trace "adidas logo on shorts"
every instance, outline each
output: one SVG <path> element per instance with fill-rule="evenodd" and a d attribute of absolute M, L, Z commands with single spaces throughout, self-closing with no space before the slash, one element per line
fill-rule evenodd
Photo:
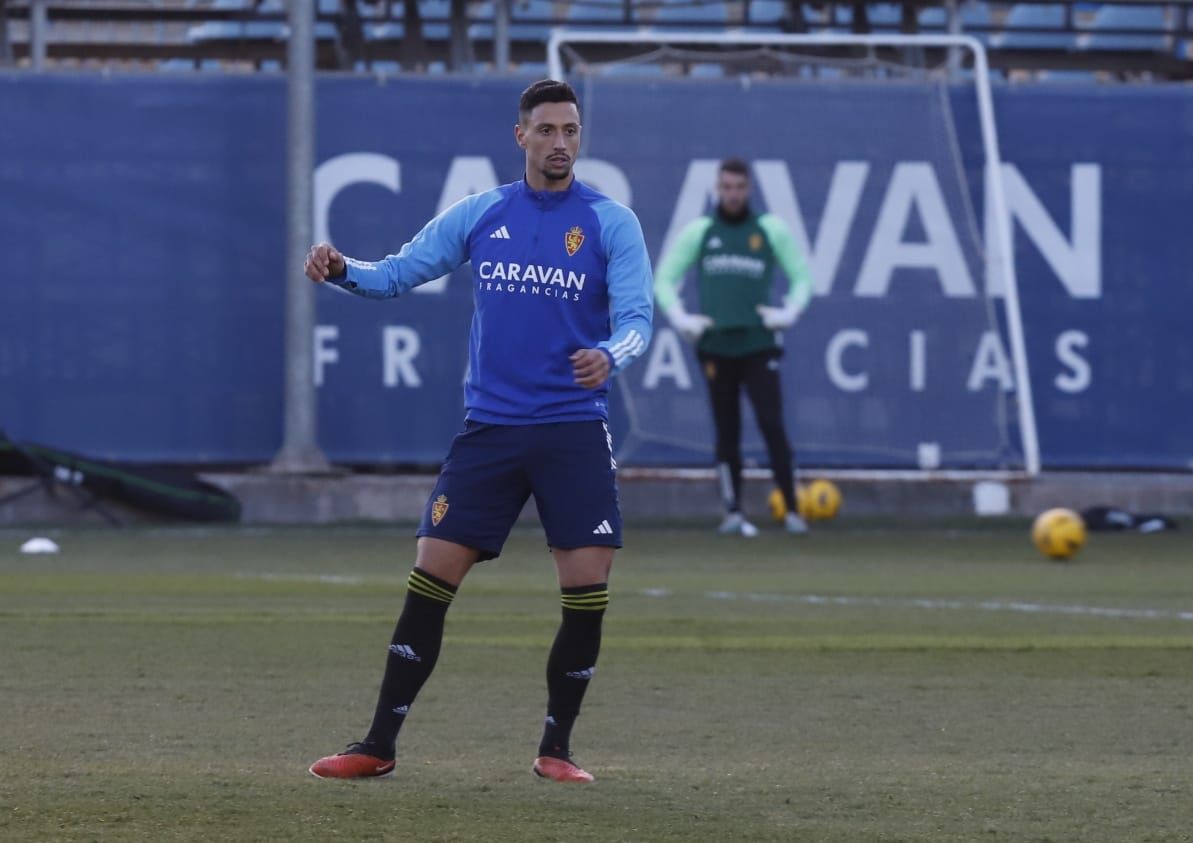
<path fill-rule="evenodd" d="M 610 535 L 614 532 L 607 520 L 603 520 L 592 532 L 599 535 Z"/>

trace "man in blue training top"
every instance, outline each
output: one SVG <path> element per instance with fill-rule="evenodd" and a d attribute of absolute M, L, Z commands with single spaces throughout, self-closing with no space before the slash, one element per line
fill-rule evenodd
<path fill-rule="evenodd" d="M 533 772 L 556 781 L 591 782 L 593 777 L 570 760 L 570 734 L 597 659 L 614 550 L 623 544 L 612 442 L 607 426 L 608 380 L 644 352 L 652 333 L 651 269 L 639 222 L 630 210 L 574 179 L 573 171 L 582 129 L 576 95 L 567 83 L 544 80 L 522 93 L 514 139 L 525 152 L 525 179 L 461 200 L 428 223 L 400 252 L 374 264 L 350 259 L 325 242 L 312 247 L 306 261 L 306 276 L 365 297 L 392 298 L 470 261 L 475 301 L 465 393 L 466 423 L 453 442 L 418 528 L 417 557 L 392 641 L 371 728 L 363 740 L 313 764 L 309 772 L 324 779 L 385 776 L 394 770 L 397 734 L 439 655 L 446 613 L 462 580 L 475 563 L 497 557 L 526 500 L 532 493 L 554 557 L 562 596 L 562 621 L 547 662 L 547 717 Z"/>

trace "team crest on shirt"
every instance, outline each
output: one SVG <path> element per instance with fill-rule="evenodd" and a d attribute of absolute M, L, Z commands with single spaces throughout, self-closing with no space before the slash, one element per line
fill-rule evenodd
<path fill-rule="evenodd" d="M 751 251 L 760 251 L 763 246 L 763 239 L 760 233 L 755 232 L 750 235 L 748 242 L 749 247 Z"/>
<path fill-rule="evenodd" d="M 574 256 L 581 247 L 585 239 L 585 235 L 579 226 L 575 226 L 565 233 L 565 246 L 568 256 Z"/>
<path fill-rule="evenodd" d="M 436 526 L 440 523 L 447 513 L 449 506 L 446 496 L 442 494 L 432 503 L 431 512 L 432 525 Z"/>

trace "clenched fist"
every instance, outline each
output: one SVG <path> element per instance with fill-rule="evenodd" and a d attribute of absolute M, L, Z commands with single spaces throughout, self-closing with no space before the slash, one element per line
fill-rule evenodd
<path fill-rule="evenodd" d="M 600 386 L 609 378 L 611 369 L 608 355 L 602 349 L 580 349 L 568 357 L 573 364 L 574 382 L 585 388 L 592 389 Z"/>
<path fill-rule="evenodd" d="M 329 243 L 324 242 L 312 246 L 305 260 L 304 269 L 306 276 L 316 283 L 321 283 L 329 278 L 343 275 L 346 270 L 344 256 Z"/>

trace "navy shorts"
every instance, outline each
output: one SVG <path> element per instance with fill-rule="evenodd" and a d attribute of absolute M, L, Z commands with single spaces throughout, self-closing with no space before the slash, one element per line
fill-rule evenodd
<path fill-rule="evenodd" d="M 592 546 L 622 547 L 622 526 L 611 437 L 604 421 L 586 421 L 523 425 L 497 425 L 469 421 L 454 439 L 416 534 L 441 539 L 480 550 L 482 560 L 497 557 L 529 496 L 533 495 L 550 548 L 563 550 Z"/>

